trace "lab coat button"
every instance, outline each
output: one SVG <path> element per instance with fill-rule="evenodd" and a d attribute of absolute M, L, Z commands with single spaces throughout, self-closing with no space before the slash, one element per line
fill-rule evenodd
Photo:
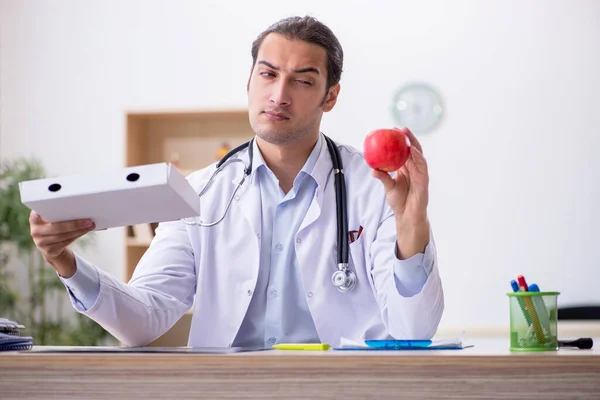
<path fill-rule="evenodd" d="M 247 295 L 250 296 L 252 295 L 252 290 L 249 289 L 247 292 Z"/>
<path fill-rule="evenodd" d="M 276 338 L 274 337 L 272 337 L 268 339 L 268 343 L 271 344 L 271 345 L 276 343 Z"/>
<path fill-rule="evenodd" d="M 309 292 L 308 295 L 309 298 L 312 298 L 313 297 L 313 293 L 311 292 Z"/>
<path fill-rule="evenodd" d="M 280 251 L 284 248 L 283 247 L 281 244 L 277 244 L 276 247 L 277 250 Z"/>
<path fill-rule="evenodd" d="M 297 238 L 296 241 L 296 243 L 301 243 L 302 239 L 301 238 Z"/>
<path fill-rule="evenodd" d="M 271 294 L 273 298 L 277 297 L 277 290 L 273 290 L 272 292 L 271 290 Z"/>
<path fill-rule="evenodd" d="M 257 240 L 258 238 L 260 241 L 261 235 L 259 234 L 255 235 L 257 236 Z"/>
<path fill-rule="evenodd" d="M 234 197 L 235 201 L 239 202 L 240 198 L 240 197 L 241 196 L 237 195 Z"/>

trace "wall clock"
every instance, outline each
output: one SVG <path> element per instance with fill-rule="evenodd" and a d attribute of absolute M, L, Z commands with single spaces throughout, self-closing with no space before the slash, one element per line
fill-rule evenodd
<path fill-rule="evenodd" d="M 414 134 L 424 134 L 433 131 L 441 122 L 445 109 L 440 95 L 430 85 L 422 83 L 412 83 L 400 88 L 395 94 L 392 103 L 392 113 L 395 121 L 399 127 L 407 126 Z"/>

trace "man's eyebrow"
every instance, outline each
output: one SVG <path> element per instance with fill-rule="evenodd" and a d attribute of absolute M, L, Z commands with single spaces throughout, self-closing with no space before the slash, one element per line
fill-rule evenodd
<path fill-rule="evenodd" d="M 261 64 L 265 65 L 270 68 L 275 70 L 279 70 L 279 67 L 276 66 L 266 61 L 262 60 L 261 60 L 257 62 L 257 64 Z"/>
<path fill-rule="evenodd" d="M 313 72 L 317 74 L 317 75 L 321 75 L 320 74 L 319 70 L 313 67 L 304 67 L 306 68 L 295 69 L 294 72 L 296 73 L 300 73 Z"/>
<path fill-rule="evenodd" d="M 293 70 L 293 72 L 297 73 L 301 73 L 312 72 L 318 74 L 316 75 L 320 75 L 320 71 L 316 68 L 312 67 L 303 67 L 305 68 L 301 68 Z M 262 64 L 274 70 L 279 70 L 280 68 L 266 61 L 262 60 L 261 60 L 256 63 L 258 64 Z"/>

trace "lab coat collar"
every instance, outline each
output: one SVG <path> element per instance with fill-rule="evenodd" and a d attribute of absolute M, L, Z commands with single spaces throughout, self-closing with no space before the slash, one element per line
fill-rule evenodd
<path fill-rule="evenodd" d="M 260 191 L 255 183 L 254 176 L 255 167 L 253 165 L 253 172 L 247 177 L 234 198 L 235 202 L 234 206 L 239 207 L 254 234 L 259 238 L 261 234 L 262 218 L 262 213 Z M 243 161 L 244 168 L 238 167 L 233 180 L 232 184 L 237 186 L 245 173 L 244 171 L 249 162 L 248 151 L 247 147 L 239 156 Z M 254 160 L 258 159 L 254 148 Z M 256 241 L 256 242 L 260 249 L 260 241 Z M 256 145 L 254 140 L 251 145 Z"/>
<path fill-rule="evenodd" d="M 326 145 L 324 135 L 320 133 L 322 144 L 320 150 L 320 152 L 315 164 L 311 175 L 317 183 L 317 187 L 313 199 L 305 217 L 298 230 L 298 234 L 315 222 L 320 215 L 324 196 L 324 192 L 326 184 L 332 170 L 332 160 L 328 150 L 328 146 Z"/>
<path fill-rule="evenodd" d="M 320 132 L 318 140 L 314 148 L 301 171 L 313 177 L 317 184 L 317 191 L 322 194 L 333 164 L 325 140 L 324 134 Z M 256 140 L 252 140 L 253 152 L 253 162 L 251 174 L 246 180 L 250 180 L 243 185 L 249 187 L 248 183 L 254 184 L 256 179 L 256 172 L 261 165 L 266 166 L 264 159 L 257 145 Z M 243 169 L 239 167 L 239 172 L 235 174 L 231 184 L 237 185 L 243 174 Z M 244 160 L 244 165 L 248 165 L 249 161 L 249 153 L 247 148 L 238 156 Z"/>
<path fill-rule="evenodd" d="M 316 192 L 317 197 L 322 197 L 326 184 L 332 170 L 333 165 L 331 157 L 328 148 L 327 144 L 325 142 L 325 138 L 323 133 L 320 133 L 320 139 L 322 143 L 319 156 L 315 164 L 311 174 L 317 183 L 317 187 Z"/>

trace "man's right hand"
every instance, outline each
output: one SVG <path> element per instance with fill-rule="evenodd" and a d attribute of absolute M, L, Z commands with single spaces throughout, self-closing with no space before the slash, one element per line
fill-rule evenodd
<path fill-rule="evenodd" d="M 39 250 L 46 261 L 55 269 L 58 274 L 64 278 L 69 278 L 73 276 L 77 269 L 74 253 L 67 247 L 73 242 L 95 228 L 95 224 L 90 220 L 78 220 L 56 223 L 52 223 L 45 220 L 36 212 L 32 211 L 29 218 L 30 226 L 30 233 L 36 246 Z"/>

